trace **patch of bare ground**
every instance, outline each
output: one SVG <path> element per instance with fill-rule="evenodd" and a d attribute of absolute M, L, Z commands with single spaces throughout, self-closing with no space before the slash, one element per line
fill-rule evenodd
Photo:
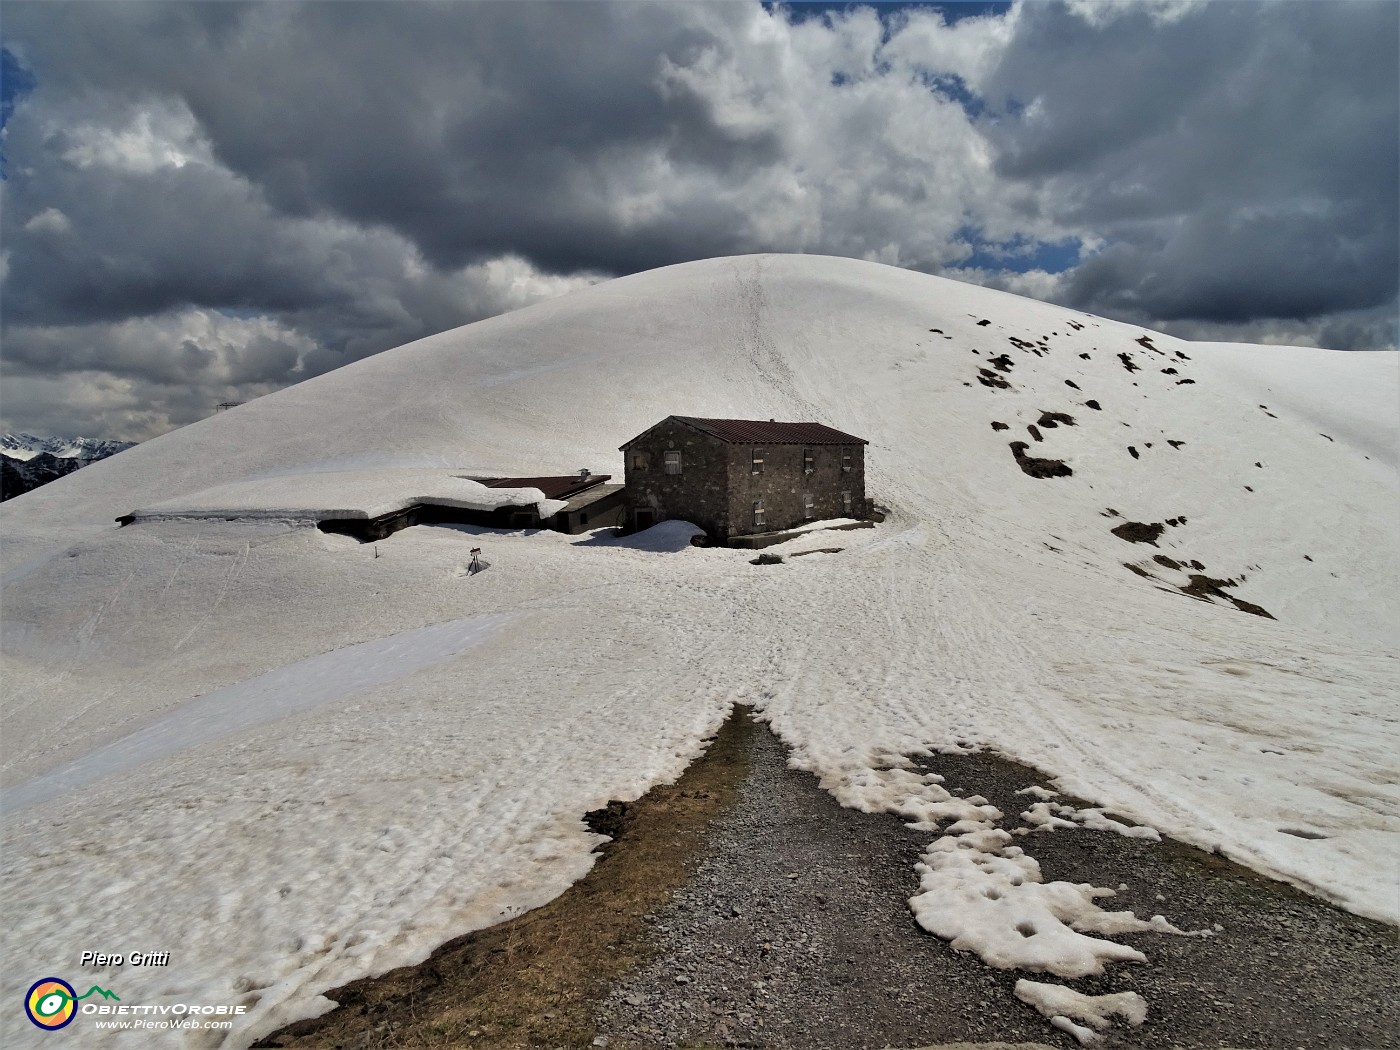
<path fill-rule="evenodd" d="M 1069 476 L 1073 475 L 1073 470 L 1064 461 L 1028 456 L 1025 451 L 1029 447 L 1026 442 L 1016 441 L 1010 443 L 1010 448 L 1017 464 L 1025 474 L 1034 478 L 1042 479 Z M 1032 433 L 1040 440 L 1037 432 Z"/>
<path fill-rule="evenodd" d="M 1147 954 L 1147 964 L 1111 966 L 1103 976 L 1072 981 L 987 967 L 972 953 L 958 952 L 918 928 L 906 904 L 919 885 L 913 864 L 934 836 L 909 831 L 898 817 L 842 809 L 810 774 L 788 768 L 786 748 L 769 732 L 752 736 L 753 758 L 736 804 L 716 821 L 695 875 L 655 917 L 659 951 L 621 980 L 597 1006 L 598 1030 L 613 1050 L 651 1050 L 662 1047 L 759 1047 L 774 1050 L 848 1050 L 986 1041 L 1029 1042 L 1068 1048 L 1077 1045 L 1013 995 L 1016 982 L 1025 976 L 1092 994 L 1137 991 L 1150 1005 L 1145 1025 L 1106 1031 L 1103 1047 L 1167 1050 L 1243 1047 L 1259 1050 L 1381 1050 L 1400 1021 L 1400 1007 L 1387 991 L 1400 956 L 1392 928 L 1351 915 L 1216 856 L 1169 840 L 1155 842 L 1080 828 L 1020 835 L 1016 841 L 1039 861 L 1046 881 L 1086 882 L 1118 891 L 1105 907 L 1165 915 L 1184 930 L 1212 929 L 1213 936 L 1134 935 L 1124 939 Z M 985 753 L 933 756 L 915 761 L 916 769 L 939 773 L 955 794 L 982 795 L 1005 814 L 1000 826 L 1013 831 L 1034 798 L 1016 791 L 1047 779 L 1031 768 Z"/>
<path fill-rule="evenodd" d="M 1241 611 L 1266 618 L 1275 619 L 1269 612 L 1259 605 L 1247 601 L 1227 592 L 1224 588 L 1236 587 L 1239 581 L 1231 579 L 1217 579 L 1201 574 L 1189 574 L 1189 583 L 1178 587 L 1186 595 L 1204 599 L 1219 598 L 1229 602 Z"/>
<path fill-rule="evenodd" d="M 1155 546 L 1156 542 L 1165 530 L 1165 526 L 1160 523 L 1144 523 L 1132 521 L 1127 521 L 1110 530 L 1112 534 L 1126 541 L 1134 543 L 1147 543 Z"/>
<path fill-rule="evenodd" d="M 987 387 L 999 389 L 1011 389 L 1011 384 L 1000 375 L 998 373 L 985 368 L 978 369 L 978 382 Z"/>
<path fill-rule="evenodd" d="M 1147 955 L 1146 964 L 1109 967 L 1102 976 L 1071 980 L 1029 975 L 1091 995 L 1135 990 L 1149 1002 L 1149 1017 L 1143 1027 L 1109 1033 L 1103 1047 L 1193 1050 L 1226 1046 L 1259 1050 L 1379 1050 L 1400 1045 L 1400 1001 L 1393 994 L 1394 974 L 1400 971 L 1400 938 L 1393 926 L 1356 916 L 1231 861 L 1217 851 L 1204 851 L 1164 837 L 1155 841 L 1078 828 L 1020 834 L 1015 841 L 1039 862 L 1045 881 L 1085 882 L 1117 890 L 1100 904 L 1108 910 L 1131 909 L 1144 918 L 1160 912 L 1181 930 L 1212 930 L 1211 937 L 1150 936 L 1124 938 Z M 991 753 L 936 756 L 919 762 L 919 768 L 938 772 L 955 794 L 981 794 L 1006 815 L 1001 825 L 1011 831 L 1036 797 L 1016 793 L 1031 784 L 1053 786 L 1044 773 Z M 1075 1046 L 1068 1037 L 1043 1035 L 1039 1039 L 1057 1046 Z M 1053 801 L 1083 808 L 1084 801 L 1064 794 Z M 1298 837 L 1296 829 L 1280 826 L 1279 836 Z"/>
<path fill-rule="evenodd" d="M 600 847 L 601 857 L 587 876 L 553 901 L 522 916 L 446 943 L 423 963 L 345 985 L 326 994 L 339 1008 L 318 1018 L 295 1023 L 263 1039 L 254 1046 L 377 1050 L 394 1047 L 486 1048 L 490 1050 L 591 1046 L 595 1030 L 592 1008 L 610 984 L 654 952 L 648 919 L 692 873 L 711 821 L 732 805 L 749 763 L 750 719 L 731 716 L 705 752 L 675 784 L 658 786 L 633 803 L 614 802 L 586 817 L 591 829 L 615 838 Z"/>
<path fill-rule="evenodd" d="M 614 803 L 589 816 L 592 827 L 617 835 L 589 876 L 552 903 L 517 919 L 454 941 L 424 963 L 328 993 L 343 1005 L 322 1018 L 292 1025 L 258 1044 L 367 1050 L 420 1047 L 649 1050 L 749 1047 L 771 1050 L 852 1050 L 881 1047 L 1071 1049 L 1077 1044 L 1014 996 L 1015 983 L 1026 976 L 1093 994 L 1137 991 L 1150 1006 L 1145 1024 L 1105 1031 L 1104 1049 L 1382 1050 L 1400 1029 L 1400 1005 L 1392 991 L 1400 955 L 1394 928 L 1354 916 L 1200 849 L 1079 828 L 1020 834 L 1016 841 L 1038 860 L 1045 878 L 1117 888 L 1105 907 L 1165 915 L 1183 930 L 1212 930 L 1212 936 L 1137 935 L 1125 939 L 1146 953 L 1147 963 L 1110 966 L 1104 975 L 1071 981 L 993 968 L 919 929 L 906 903 L 919 884 L 913 865 L 933 836 L 910 831 L 898 817 L 842 809 L 811 774 L 791 769 L 782 743 L 738 709 L 706 753 L 676 784 L 655 789 L 633 804 Z M 1000 826 L 1015 832 L 1034 797 L 1017 792 L 1049 781 L 1042 773 L 989 753 L 917 758 L 915 768 L 939 773 L 955 794 L 982 795 L 1005 814 Z M 1294 841 L 1319 833 L 1284 825 L 1278 834 Z"/>

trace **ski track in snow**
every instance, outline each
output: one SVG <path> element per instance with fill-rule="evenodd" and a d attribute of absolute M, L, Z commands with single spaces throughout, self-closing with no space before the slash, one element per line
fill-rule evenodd
<path fill-rule="evenodd" d="M 582 813 L 680 774 L 735 702 L 752 704 L 843 805 L 901 813 L 929 834 L 931 852 L 973 843 L 998 879 L 1033 869 L 1005 848 L 1020 814 L 992 815 L 907 766 L 913 754 L 937 771 L 937 749 L 992 748 L 1046 771 L 1044 783 L 1393 923 L 1398 895 L 1385 866 L 1400 833 L 1400 794 L 1393 786 L 1396 600 L 1395 479 L 1366 455 L 1364 418 L 1328 441 L 1316 433 L 1318 413 L 1263 412 L 1234 388 L 1245 354 L 1214 370 L 1207 350 L 1133 328 L 974 287 L 851 261 L 765 257 L 696 264 L 626 279 L 380 355 L 141 446 L 1 508 L 6 533 L 3 944 L 10 1000 L 47 972 L 114 987 L 125 1001 L 242 1003 L 250 1010 L 223 1044 L 237 1048 L 288 1021 L 328 1008 L 322 990 L 424 958 L 438 943 L 551 899 L 593 863 Z M 617 470 L 617 444 L 670 413 L 817 419 L 870 437 L 868 490 L 892 511 L 877 529 L 811 533 L 777 548 L 783 555 L 837 545 L 843 551 L 754 567 L 749 551 L 691 548 L 687 526 L 669 522 L 633 539 L 416 527 L 374 546 L 277 521 L 153 521 L 114 531 L 110 518 L 135 506 L 215 507 L 211 493 L 272 494 L 287 508 L 310 472 L 329 507 L 364 499 L 316 464 L 392 488 L 391 464 L 471 463 L 479 474 Z M 1123 924 L 1053 885 L 1011 894 L 998 882 L 1005 903 L 978 951 L 1045 899 L 1083 934 Z M 1175 591 L 1186 577 L 1151 558 L 1200 561 L 1280 619 L 1269 621 Z M 1049 409 L 1078 420 L 1043 432 L 1030 451 L 1071 464 L 1071 478 L 1027 479 L 1007 448 Z M 77 970 L 81 948 L 173 951 L 170 969 Z M 1111 536 L 1115 523 L 1180 517 L 1152 547 Z M 44 1036 L 9 1014 L 0 1020 L 5 1045 L 37 1046 Z M 1004 351 L 1009 389 L 977 385 L 977 369 Z M 465 575 L 471 546 L 486 546 L 488 571 Z M 1291 355 L 1291 368 L 1326 369 L 1315 351 Z M 216 1045 L 220 1036 L 190 1033 L 181 1045 Z"/>

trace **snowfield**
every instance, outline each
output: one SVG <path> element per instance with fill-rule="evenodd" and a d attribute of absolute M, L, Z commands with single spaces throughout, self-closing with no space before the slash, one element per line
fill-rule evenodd
<path fill-rule="evenodd" d="M 752 704 L 843 805 L 900 813 L 930 836 L 912 909 L 924 926 L 1001 964 L 1066 976 L 1147 954 L 1173 919 L 1111 911 L 1111 890 L 1040 882 L 1031 828 L 1068 820 L 1123 833 L 1164 833 L 1225 855 L 1367 916 L 1400 923 L 1400 790 L 1395 785 L 1400 597 L 1399 355 L 1195 344 L 1015 296 L 875 264 L 821 257 L 753 256 L 681 265 L 622 279 L 404 346 L 161 437 L 0 506 L 3 570 L 3 988 L 9 1003 L 45 975 L 112 988 L 126 1003 L 244 1004 L 233 1033 L 165 1033 L 168 1045 L 241 1047 L 286 1022 L 329 1009 L 324 990 L 424 958 L 439 943 L 552 899 L 593 863 L 582 813 L 679 775 L 736 702 Z M 618 445 L 669 414 L 816 421 L 868 438 L 868 493 L 891 511 L 876 529 L 810 531 L 772 551 L 843 550 L 756 567 L 750 551 L 690 547 L 691 526 L 672 521 L 634 537 L 414 526 L 374 546 L 319 532 L 302 518 L 327 506 L 364 512 L 428 492 L 468 500 L 462 477 L 623 471 Z M 1022 817 L 951 795 L 904 756 L 989 747 L 1045 772 Z M 1060 1026 L 1142 1015 L 1160 1004 L 1097 1004 L 1027 980 L 1019 993 Z M 171 951 L 169 967 L 78 968 L 81 951 Z M 14 1010 L 0 1015 L 4 1046 L 40 1046 L 46 1036 Z M 1090 800 L 1093 810 L 1057 806 L 1049 787 Z M 1037 460 L 1064 463 L 1068 476 L 1035 477 Z M 467 573 L 471 547 L 483 547 L 488 570 Z M 109 1045 L 116 1034 L 87 1029 L 82 1045 Z M 149 519 L 118 529 L 112 519 L 140 508 Z"/>

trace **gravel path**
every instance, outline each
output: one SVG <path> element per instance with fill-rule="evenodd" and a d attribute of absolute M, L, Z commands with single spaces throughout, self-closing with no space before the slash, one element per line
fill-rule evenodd
<path fill-rule="evenodd" d="M 647 920 L 654 931 L 656 954 L 617 983 L 594 1011 L 598 1031 L 611 1047 L 742 1046 L 820 1050 L 993 1040 L 1076 1046 L 1011 993 L 1019 973 L 993 970 L 918 929 L 906 904 L 918 884 L 912 867 L 930 836 L 906 830 L 898 819 L 841 809 L 810 775 L 786 769 L 786 753 L 770 732 L 751 733 L 752 761 L 737 804 L 714 825 L 693 879 Z M 1183 1048 L 1223 1047 L 1380 1050 L 1400 1044 L 1394 981 L 1400 962 L 1394 930 L 1343 912 L 1199 851 L 1082 829 L 1034 833 L 1021 842 L 1041 863 L 1046 878 L 1126 888 L 1106 906 L 1164 914 L 1182 929 L 1223 927 L 1213 938 L 1138 935 L 1126 940 L 1148 954 L 1148 964 L 1114 966 L 1102 977 L 1062 982 L 1087 993 L 1136 990 L 1150 1003 L 1146 1025 L 1110 1032 L 1104 1046 Z M 1034 772 L 988 755 L 936 757 L 927 767 L 945 775 L 947 787 L 983 795 L 1006 813 L 1008 830 L 1031 799 L 1013 792 L 1037 781 Z"/>

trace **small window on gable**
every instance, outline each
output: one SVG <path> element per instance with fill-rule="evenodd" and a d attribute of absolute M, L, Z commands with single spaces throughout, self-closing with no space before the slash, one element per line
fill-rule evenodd
<path fill-rule="evenodd" d="M 804 493 L 803 498 L 804 518 L 811 519 L 815 517 L 815 505 L 813 493 Z"/>
<path fill-rule="evenodd" d="M 810 474 L 814 472 L 815 468 L 815 454 L 814 449 L 808 448 L 803 449 L 803 468 L 804 474 Z"/>
<path fill-rule="evenodd" d="M 766 514 L 763 499 L 754 501 L 753 508 L 754 526 L 762 526 L 766 525 Z"/>
<path fill-rule="evenodd" d="M 666 450 L 664 453 L 664 474 L 677 475 L 682 474 L 682 455 L 680 450 Z"/>
<path fill-rule="evenodd" d="M 843 447 L 841 453 L 841 468 L 842 472 L 850 472 L 853 468 L 853 461 L 851 449 Z"/>
<path fill-rule="evenodd" d="M 633 470 L 640 471 L 647 471 L 649 466 L 647 453 L 644 451 L 633 451 L 631 458 L 631 465 Z"/>
<path fill-rule="evenodd" d="M 752 450 L 751 463 L 751 474 L 762 474 L 764 470 L 765 449 L 756 448 Z"/>
<path fill-rule="evenodd" d="M 850 516 L 853 510 L 853 500 L 852 493 L 848 491 L 843 491 L 841 495 L 843 514 Z"/>

